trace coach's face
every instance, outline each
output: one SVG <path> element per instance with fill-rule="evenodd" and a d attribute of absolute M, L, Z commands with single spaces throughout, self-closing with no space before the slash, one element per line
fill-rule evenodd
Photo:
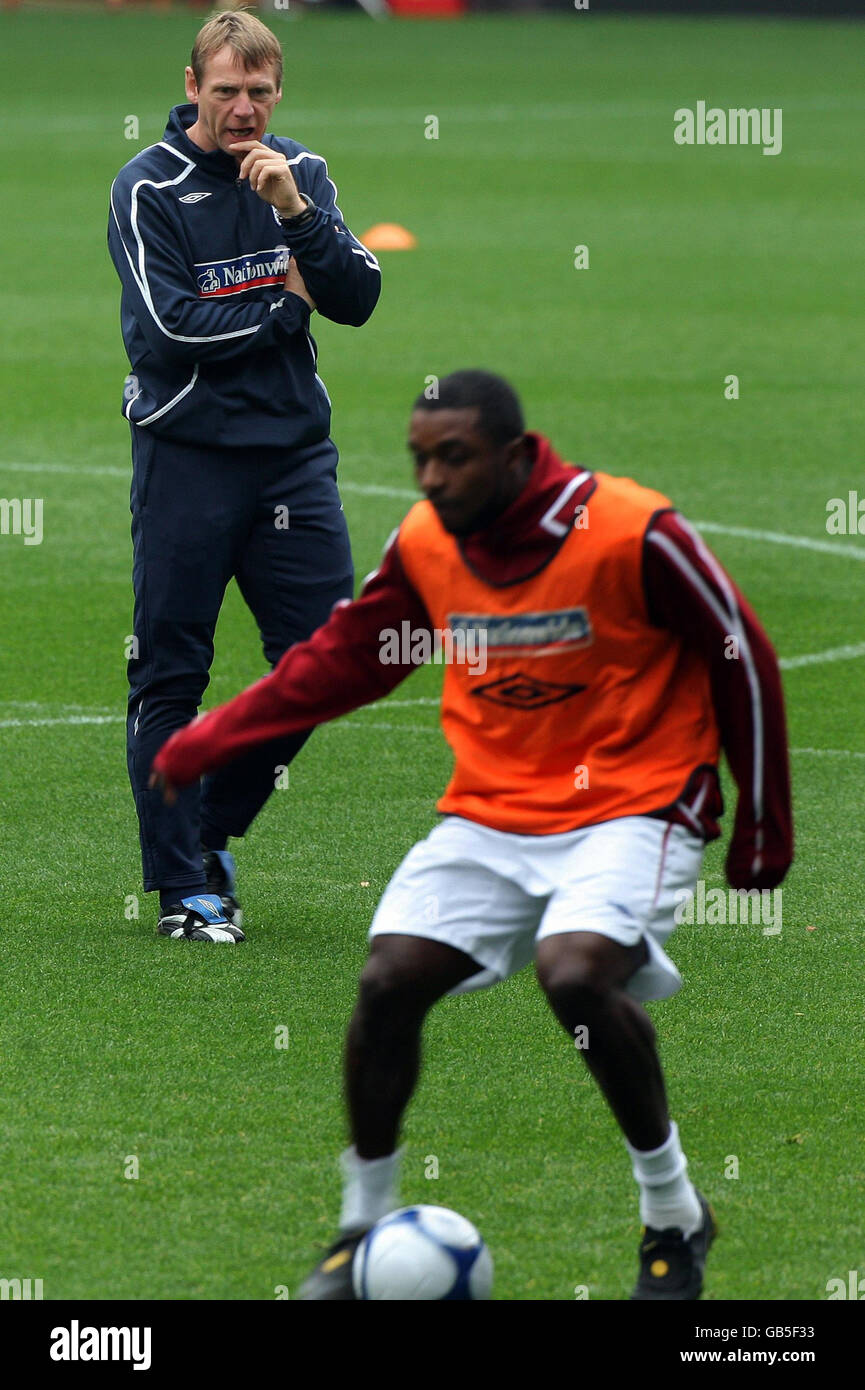
<path fill-rule="evenodd" d="M 276 74 L 272 65 L 248 71 L 230 45 L 226 45 L 207 60 L 201 86 L 197 84 L 192 67 L 186 67 L 186 94 L 189 101 L 198 105 L 198 119 L 187 133 L 200 148 L 211 152 L 218 148 L 232 155 L 229 145 L 237 141 L 261 140 L 276 104 L 281 100 L 282 92 L 276 83 Z"/>
<path fill-rule="evenodd" d="M 473 407 L 463 409 L 415 410 L 411 417 L 408 446 L 414 458 L 417 484 L 435 509 L 444 528 L 456 536 L 466 535 L 487 527 L 513 501 L 525 485 L 530 466 L 522 435 L 503 446 L 492 443 L 479 429 L 479 411 Z"/>

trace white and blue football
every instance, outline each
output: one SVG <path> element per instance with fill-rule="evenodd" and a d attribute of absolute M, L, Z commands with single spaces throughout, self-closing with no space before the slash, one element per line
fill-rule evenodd
<path fill-rule="evenodd" d="M 355 1295 L 360 1300 L 440 1301 L 445 1300 L 487 1300 L 491 1295 L 493 1268 L 490 1253 L 479 1232 L 466 1218 L 444 1207 L 432 1205 L 416 1205 L 400 1209 L 384 1217 L 364 1236 L 355 1253 L 352 1272 Z"/>

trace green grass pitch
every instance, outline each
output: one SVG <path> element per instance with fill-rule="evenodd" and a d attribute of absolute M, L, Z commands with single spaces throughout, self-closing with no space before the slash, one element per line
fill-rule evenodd
<path fill-rule="evenodd" d="M 140 886 L 136 824 L 123 761 L 124 644 L 131 622 L 128 431 L 118 411 L 126 365 L 118 329 L 118 286 L 104 245 L 108 186 L 119 166 L 162 133 L 200 16 L 25 10 L 0 17 L 3 212 L 0 294 L 0 494 L 45 500 L 42 545 L 0 534 L 0 777 L 2 889 L 2 1071 L 0 1075 L 0 1276 L 43 1278 L 46 1299 L 269 1299 L 301 1280 L 337 1218 L 341 1044 L 374 903 L 404 852 L 431 828 L 450 759 L 437 727 L 438 668 L 422 669 L 387 702 L 317 732 L 237 855 L 251 941 L 239 951 L 187 948 L 154 937 L 154 899 L 127 917 Z M 604 19 L 587 12 L 547 19 L 373 25 L 360 15 L 283 20 L 287 93 L 273 126 L 326 155 L 351 227 L 400 221 L 418 236 L 417 251 L 383 256 L 384 294 L 371 324 L 359 331 L 319 322 L 320 368 L 330 390 L 358 575 L 367 572 L 413 498 L 404 442 L 408 406 L 428 375 L 483 364 L 515 380 L 530 419 L 569 458 L 662 488 L 697 523 L 755 604 L 785 660 L 862 643 L 865 539 L 826 536 L 826 502 L 862 485 L 863 391 L 862 28 L 843 24 Z M 784 891 L 783 933 L 766 938 L 758 927 L 682 926 L 670 947 L 687 981 L 679 997 L 654 1008 L 672 1100 L 695 1178 L 714 1203 L 721 1229 L 707 1275 L 707 1299 L 825 1299 L 827 1280 L 863 1268 L 862 995 L 865 725 L 861 656 L 791 666 L 786 673 L 799 854 Z M 452 1205 L 479 1223 L 493 1251 L 498 1299 L 624 1299 L 636 1270 L 637 1204 L 625 1151 L 601 1098 L 526 973 L 490 992 L 439 1006 L 428 1023 L 423 1081 L 407 1118 L 404 1199 Z M 673 110 L 697 104 L 783 108 L 783 152 L 674 145 Z M 228 697 L 264 669 L 250 617 L 233 591 L 222 615 L 208 705 Z M 721 884 L 723 843 L 706 856 L 707 884 Z M 589 246 L 590 268 L 574 269 L 575 245 Z M 740 399 L 725 400 L 724 378 L 739 376 Z M 439 117 L 439 139 L 425 139 L 426 116 Z M 140 139 L 124 138 L 127 116 L 139 118 Z"/>

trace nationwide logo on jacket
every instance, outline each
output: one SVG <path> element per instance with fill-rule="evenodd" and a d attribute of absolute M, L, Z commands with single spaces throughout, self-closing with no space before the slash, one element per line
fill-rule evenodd
<path fill-rule="evenodd" d="M 204 298 L 225 296 L 242 292 L 250 289 L 283 284 L 288 270 L 290 251 L 287 246 L 282 245 L 277 247 L 246 254 L 225 260 L 196 264 L 196 275 L 199 297 Z"/>

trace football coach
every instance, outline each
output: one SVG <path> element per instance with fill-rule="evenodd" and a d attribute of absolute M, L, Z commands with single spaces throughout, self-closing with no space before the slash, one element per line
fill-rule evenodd
<path fill-rule="evenodd" d="M 379 263 L 345 226 L 324 159 L 294 141 L 265 133 L 282 91 L 283 52 L 274 34 L 251 13 L 225 12 L 207 20 L 196 39 L 186 74 L 187 104 L 172 109 L 163 139 L 140 153 L 119 172 L 111 191 L 108 243 L 122 285 L 121 326 L 130 365 L 122 403 L 131 428 L 134 634 L 129 665 L 127 760 L 139 821 L 145 891 L 160 892 L 159 933 L 180 939 L 231 942 L 244 940 L 228 839 L 243 835 L 310 731 L 275 740 L 184 792 L 171 808 L 146 783 L 155 754 L 170 734 L 194 717 L 208 683 L 215 627 L 228 581 L 234 576 L 259 628 L 266 660 L 273 666 L 289 646 L 308 637 L 354 588 L 350 546 L 336 482 L 337 450 L 330 438 L 330 399 L 319 375 L 310 319 L 313 310 L 338 323 L 360 326 L 371 316 L 380 292 Z"/>

